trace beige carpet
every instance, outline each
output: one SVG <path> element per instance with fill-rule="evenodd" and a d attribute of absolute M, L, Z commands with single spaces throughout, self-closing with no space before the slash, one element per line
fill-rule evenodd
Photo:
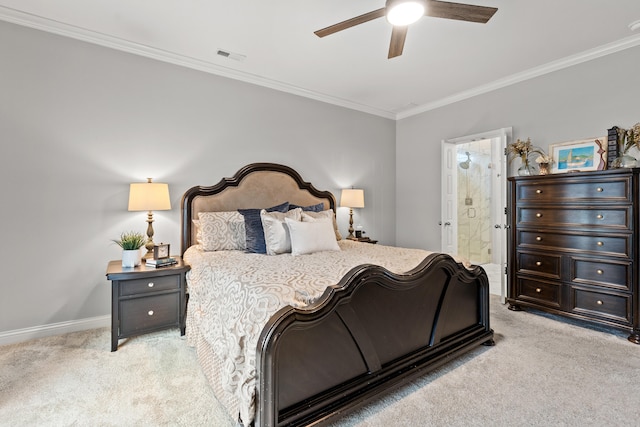
<path fill-rule="evenodd" d="M 510 312 L 492 296 L 492 326 L 496 332 L 496 347 L 483 347 L 337 421 L 336 426 L 595 426 L 636 425 L 640 398 L 640 347 L 627 341 L 625 332 L 589 327 L 581 323 L 560 321 L 551 316 L 522 312 Z M 0 426 L 234 426 L 234 422 L 228 418 L 212 394 L 198 365 L 193 351 L 175 329 L 124 340 L 118 352 L 110 353 L 110 334 L 108 329 L 98 329 L 0 347 Z"/>

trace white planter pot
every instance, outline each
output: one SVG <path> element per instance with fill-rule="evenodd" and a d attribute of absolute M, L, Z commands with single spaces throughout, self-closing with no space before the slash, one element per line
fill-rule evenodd
<path fill-rule="evenodd" d="M 122 268 L 132 268 L 141 265 L 141 254 L 139 249 L 135 250 L 122 250 Z"/>

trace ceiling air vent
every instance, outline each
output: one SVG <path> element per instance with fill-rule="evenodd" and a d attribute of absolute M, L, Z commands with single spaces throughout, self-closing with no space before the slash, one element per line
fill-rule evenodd
<path fill-rule="evenodd" d="M 217 50 L 217 55 L 230 59 L 232 59 L 241 62 L 245 60 L 246 59 L 246 55 L 240 55 L 242 54 L 235 53 L 220 49 Z"/>

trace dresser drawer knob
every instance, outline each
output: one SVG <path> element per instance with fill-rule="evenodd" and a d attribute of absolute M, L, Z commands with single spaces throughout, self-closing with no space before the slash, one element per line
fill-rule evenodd
<path fill-rule="evenodd" d="M 597 305 L 603 305 L 603 301 L 599 300 L 595 303 L 597 303 Z"/>
<path fill-rule="evenodd" d="M 148 313 L 149 316 L 153 316 L 154 312 L 153 310 L 149 310 Z"/>
<path fill-rule="evenodd" d="M 542 289 L 540 288 L 536 288 L 536 290 L 534 290 L 538 293 L 541 293 L 542 291 Z"/>
<path fill-rule="evenodd" d="M 149 282 L 148 285 L 148 287 L 152 288 L 153 286 L 154 288 L 154 282 Z"/>
<path fill-rule="evenodd" d="M 599 214 L 595 217 L 600 220 L 604 219 L 603 218 L 603 215 L 601 214 Z"/>
<path fill-rule="evenodd" d="M 535 240 L 539 242 L 540 241 L 542 241 L 542 237 L 541 236 L 537 236 Z"/>
<path fill-rule="evenodd" d="M 597 244 L 597 246 L 602 246 L 605 244 L 601 241 L 598 241 Z"/>
<path fill-rule="evenodd" d="M 595 190 L 598 192 L 603 192 L 603 188 L 599 187 Z"/>
<path fill-rule="evenodd" d="M 542 194 L 543 192 L 543 190 L 539 189 L 537 189 L 536 192 L 536 194 Z"/>
<path fill-rule="evenodd" d="M 534 215 L 538 218 L 540 218 L 544 215 L 541 213 L 536 213 L 536 215 Z"/>
<path fill-rule="evenodd" d="M 596 272 L 598 275 L 602 275 L 604 273 L 602 269 L 597 269 Z"/>
<path fill-rule="evenodd" d="M 541 266 L 542 264 L 542 262 L 541 261 L 537 261 L 535 264 L 537 265 L 535 266 Z"/>

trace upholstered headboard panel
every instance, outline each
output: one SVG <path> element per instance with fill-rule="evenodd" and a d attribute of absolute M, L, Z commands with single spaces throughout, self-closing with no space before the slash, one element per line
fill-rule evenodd
<path fill-rule="evenodd" d="M 293 204 L 304 206 L 323 203 L 325 208 L 335 210 L 336 200 L 331 192 L 318 190 L 311 184 L 302 180 L 301 176 L 294 170 L 287 166 L 270 163 L 254 163 L 241 168 L 232 178 L 224 178 L 214 186 L 195 186 L 185 192 L 181 202 L 181 220 L 182 226 L 181 255 L 190 246 L 196 243 L 196 229 L 193 223 L 193 219 L 198 219 L 199 212 L 232 211 L 241 208 L 267 208 L 287 201 Z"/>

